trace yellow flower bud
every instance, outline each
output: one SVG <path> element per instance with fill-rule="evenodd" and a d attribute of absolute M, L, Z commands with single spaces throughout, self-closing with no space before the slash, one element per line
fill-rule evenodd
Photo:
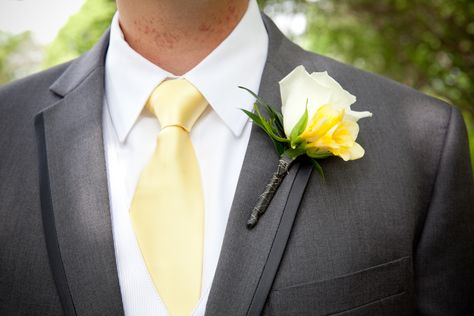
<path fill-rule="evenodd" d="M 345 115 L 345 110 L 327 104 L 320 107 L 309 121 L 303 133 L 299 136 L 301 140 L 305 142 L 305 147 L 309 154 L 323 154 L 329 152 L 336 156 L 338 156 L 345 160 L 354 160 L 363 157 L 365 151 L 359 144 L 355 142 L 359 131 L 359 127 L 357 123 L 349 117 Z"/>

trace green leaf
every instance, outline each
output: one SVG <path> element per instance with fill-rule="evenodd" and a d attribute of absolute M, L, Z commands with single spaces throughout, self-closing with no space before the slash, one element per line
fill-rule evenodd
<path fill-rule="evenodd" d="M 303 114 L 298 122 L 293 128 L 290 136 L 291 146 L 293 148 L 297 146 L 299 139 L 299 135 L 303 132 L 306 127 L 308 119 L 308 112 L 306 107 L 304 114 Z"/>
<path fill-rule="evenodd" d="M 265 131 L 265 127 L 262 122 L 262 118 L 259 116 L 251 112 L 244 109 L 241 109 L 253 122 Z"/>
<path fill-rule="evenodd" d="M 262 97 L 259 96 L 255 93 L 249 89 L 245 87 L 242 86 L 238 86 L 238 88 L 245 90 L 250 93 L 250 94 L 256 98 L 256 102 L 261 106 L 265 107 L 270 105 L 264 101 Z"/>
<path fill-rule="evenodd" d="M 299 146 L 295 148 L 289 148 L 283 153 L 285 154 L 289 157 L 293 159 L 294 160 L 300 156 L 305 154 L 305 149 L 301 146 Z"/>
<path fill-rule="evenodd" d="M 256 102 L 254 104 L 254 113 L 246 110 L 245 109 L 241 109 L 253 122 L 263 129 L 265 133 L 269 136 L 274 145 L 275 149 L 280 156 L 284 153 L 288 146 L 287 144 L 291 141 L 284 136 L 284 133 L 282 123 L 282 116 L 277 112 L 268 104 L 264 102 L 262 98 L 261 98 L 250 90 L 244 87 L 238 87 L 245 90 L 252 94 L 256 98 Z M 267 111 L 269 119 L 265 118 L 265 116 L 261 113 L 260 106 L 264 107 Z"/>
<path fill-rule="evenodd" d="M 280 135 L 285 135 L 284 131 L 283 122 L 283 118 L 282 114 L 274 110 L 271 105 L 266 105 L 266 109 L 270 116 L 274 119 L 275 125 L 278 130 Z"/>
<path fill-rule="evenodd" d="M 325 181 L 325 177 L 322 167 L 316 159 L 311 159 L 311 161 L 313 165 L 313 166 L 321 176 L 323 180 L 324 181 Z"/>
<path fill-rule="evenodd" d="M 269 124 L 270 124 L 275 135 L 279 137 L 284 139 L 288 139 L 285 134 L 282 128 L 281 124 L 276 116 L 270 115 L 270 117 Z"/>
<path fill-rule="evenodd" d="M 307 155 L 312 158 L 317 159 L 321 159 L 329 157 L 334 155 L 332 153 L 324 152 L 318 152 L 318 149 L 315 150 L 307 149 L 306 152 Z"/>
<path fill-rule="evenodd" d="M 249 118 L 260 126 L 262 124 L 261 122 L 261 118 L 257 115 L 252 112 L 248 111 L 244 109 L 240 109 L 248 116 L 249 116 Z"/>
<path fill-rule="evenodd" d="M 254 107 L 257 114 L 261 119 L 261 122 L 264 127 L 263 127 L 269 136 L 273 139 L 279 142 L 287 143 L 291 142 L 288 139 L 281 137 L 277 135 L 278 131 L 273 130 L 273 128 L 272 124 L 267 121 L 263 116 L 260 111 L 259 107 L 256 104 Z"/>
<path fill-rule="evenodd" d="M 280 156 L 283 154 L 286 148 L 285 144 L 289 142 L 289 141 L 285 139 L 284 138 L 285 142 L 281 142 L 277 139 L 275 139 L 274 135 L 271 129 L 268 128 L 268 124 L 266 124 L 265 118 L 261 115 L 259 110 L 257 110 L 257 105 L 255 105 L 256 110 L 257 114 L 251 112 L 243 109 L 240 109 L 247 115 L 248 115 L 251 120 L 256 124 L 269 136 L 271 140 L 274 145 L 275 149 Z"/>
<path fill-rule="evenodd" d="M 285 147 L 282 143 L 278 142 L 273 139 L 272 140 L 272 141 L 277 152 L 280 157 L 285 151 Z"/>
<path fill-rule="evenodd" d="M 249 89 L 241 86 L 238 88 L 245 90 L 255 97 L 256 101 L 254 108 L 258 109 L 258 114 L 262 119 L 262 124 L 269 125 L 266 126 L 268 131 L 271 131 L 273 137 L 281 142 L 289 142 L 284 132 L 283 122 L 283 118 L 282 114 L 273 109 L 271 105 L 267 103 L 259 96 L 255 93 Z M 260 112 L 260 108 L 257 106 L 262 106 L 266 111 L 271 120 L 264 122 L 264 116 Z"/>

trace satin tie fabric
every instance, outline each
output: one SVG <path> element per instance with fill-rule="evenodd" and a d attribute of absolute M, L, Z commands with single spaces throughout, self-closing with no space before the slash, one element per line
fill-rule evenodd
<path fill-rule="evenodd" d="M 171 316 L 190 315 L 200 298 L 202 273 L 204 220 L 204 199 L 199 166 L 189 134 L 194 124 L 207 107 L 208 103 L 198 90 L 186 79 L 175 79 L 162 82 L 152 93 L 146 105 L 147 109 L 156 115 L 162 128 L 157 138 L 156 147 L 152 157 L 142 172 L 133 199 L 130 212 L 133 227 L 144 261 L 159 295 Z"/>

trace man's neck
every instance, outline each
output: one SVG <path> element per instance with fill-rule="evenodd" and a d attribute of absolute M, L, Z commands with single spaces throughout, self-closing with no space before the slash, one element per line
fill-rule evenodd
<path fill-rule="evenodd" d="M 248 0 L 140 0 L 117 0 L 120 25 L 126 40 L 131 47 L 148 60 L 171 73 L 177 75 L 182 75 L 194 67 L 219 45 L 232 31 L 245 13 L 248 5 Z"/>

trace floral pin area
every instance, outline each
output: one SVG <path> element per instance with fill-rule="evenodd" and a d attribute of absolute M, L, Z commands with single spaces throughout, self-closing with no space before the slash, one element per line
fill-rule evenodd
<path fill-rule="evenodd" d="M 264 214 L 278 188 L 295 160 L 301 157 L 308 157 L 316 170 L 324 177 L 323 170 L 318 160 L 337 155 L 345 161 L 363 158 L 365 151 L 356 141 L 359 130 L 358 120 L 362 118 L 371 117 L 372 113 L 367 111 L 359 112 L 351 110 L 350 106 L 356 101 L 356 97 L 342 88 L 340 84 L 325 72 L 314 72 L 310 75 L 303 66 L 299 66 L 279 82 L 282 101 L 282 113 L 275 111 L 273 107 L 247 88 L 239 87 L 251 93 L 256 99 L 254 106 L 254 112 L 243 110 L 255 124 L 262 128 L 271 139 L 280 157 L 277 170 L 256 203 L 247 222 L 247 228 L 251 229 L 256 226 L 260 217 Z M 266 117 L 262 113 L 261 108 L 265 109 Z"/>

